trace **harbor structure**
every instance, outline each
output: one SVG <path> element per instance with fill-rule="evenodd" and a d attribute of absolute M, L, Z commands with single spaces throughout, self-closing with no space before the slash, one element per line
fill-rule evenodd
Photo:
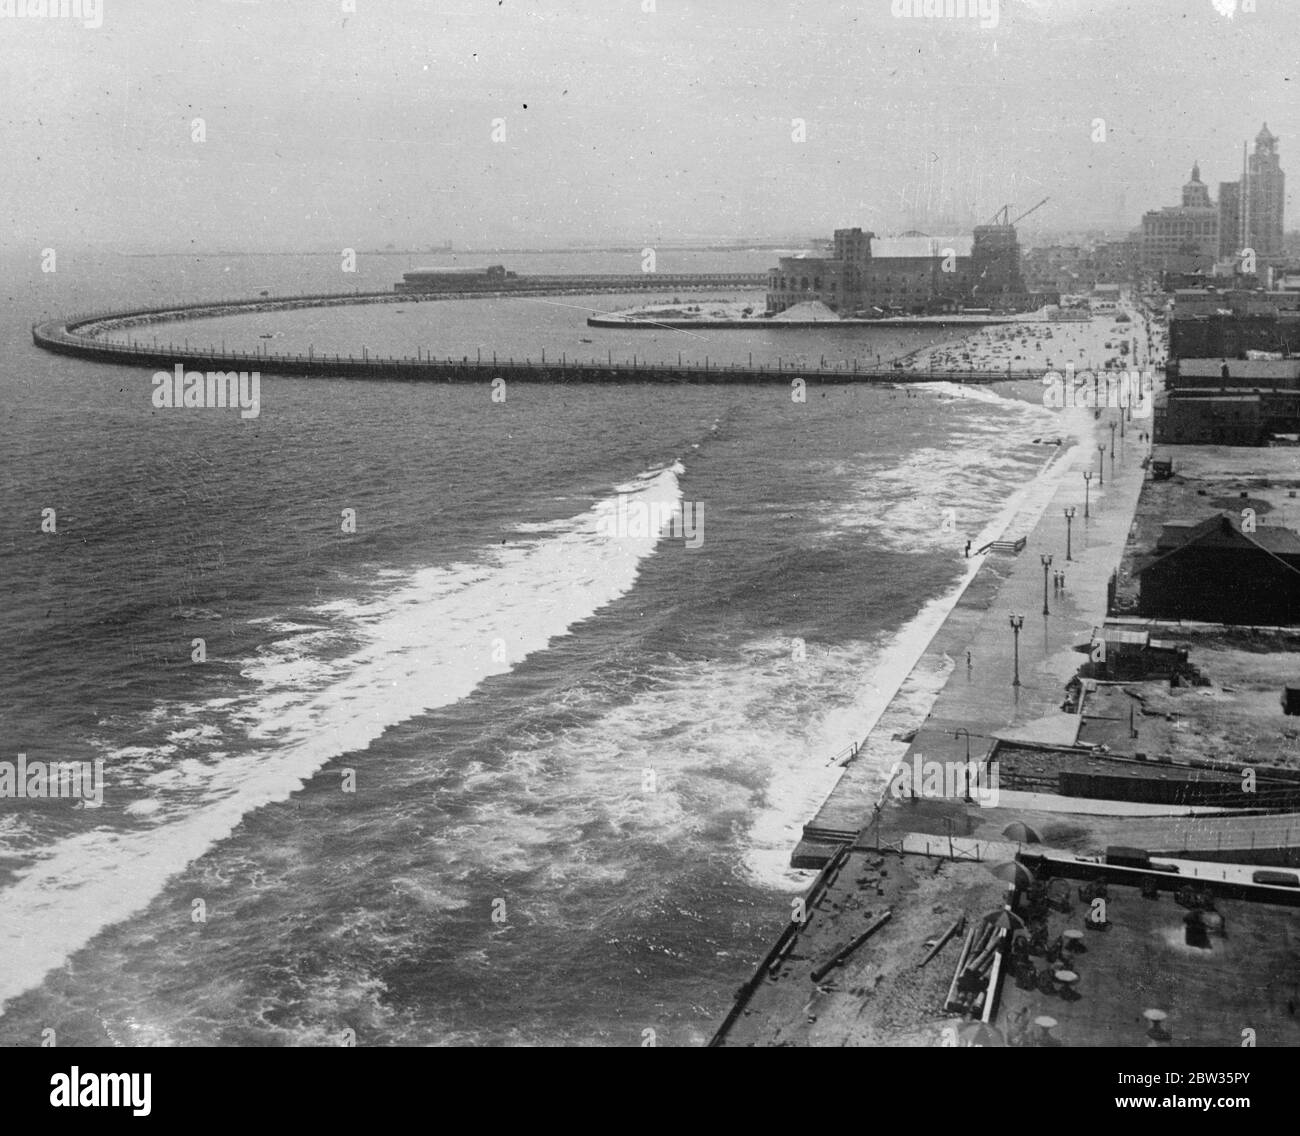
<path fill-rule="evenodd" d="M 516 273 L 507 271 L 503 265 L 493 265 L 487 267 L 447 266 L 422 267 L 403 273 L 403 279 L 393 287 L 396 292 L 406 294 L 436 291 L 452 291 L 470 287 L 500 286 L 516 278 Z"/>
<path fill-rule="evenodd" d="M 836 229 L 830 256 L 802 254 L 782 258 L 768 274 L 766 312 L 772 316 L 799 304 L 819 302 L 844 317 L 867 318 L 892 314 L 925 314 L 966 310 L 1022 311 L 1045 302 L 1046 297 L 1030 296 L 1021 274 L 1021 251 L 1014 225 L 1006 222 L 1005 208 L 992 224 L 976 226 L 971 237 L 937 237 L 913 231 L 888 239 L 857 227 Z"/>

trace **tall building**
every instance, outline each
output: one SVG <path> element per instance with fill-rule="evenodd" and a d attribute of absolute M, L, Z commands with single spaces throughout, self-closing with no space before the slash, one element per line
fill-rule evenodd
<path fill-rule="evenodd" d="M 1208 188 L 1201 180 L 1198 162 L 1193 164 L 1190 180 L 1182 187 L 1181 204 L 1147 212 L 1143 217 L 1140 242 L 1140 257 L 1144 268 L 1154 272 L 1209 272 L 1219 254 L 1220 215 L 1210 198 Z"/>
<path fill-rule="evenodd" d="M 1250 245 L 1261 259 L 1275 260 L 1282 256 L 1284 219 L 1284 176 L 1277 151 L 1278 140 L 1264 124 L 1256 137 L 1254 153 L 1250 157 L 1248 167 L 1248 230 Z"/>
<path fill-rule="evenodd" d="M 1221 182 L 1219 186 L 1219 259 L 1235 259 L 1239 252 L 1247 243 L 1242 227 L 1241 194 L 1241 181 Z"/>
<path fill-rule="evenodd" d="M 1209 194 L 1208 187 L 1203 184 L 1200 177 L 1199 162 L 1193 164 L 1190 181 L 1183 186 L 1182 195 L 1182 207 L 1187 208 L 1211 208 L 1212 204 Z"/>
<path fill-rule="evenodd" d="M 1248 157 L 1243 146 L 1242 175 L 1240 181 L 1220 184 L 1220 232 L 1219 253 L 1221 257 L 1237 257 L 1245 247 L 1252 249 L 1261 265 L 1280 262 L 1285 258 L 1283 245 L 1285 181 L 1277 149 L 1279 139 L 1271 133 L 1265 122 L 1255 139 L 1255 150 Z"/>

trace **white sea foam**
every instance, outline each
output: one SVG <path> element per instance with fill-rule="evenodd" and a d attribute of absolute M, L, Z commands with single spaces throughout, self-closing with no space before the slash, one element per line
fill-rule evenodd
<path fill-rule="evenodd" d="M 807 745 L 783 750 L 766 789 L 764 807 L 757 811 L 749 829 L 745 864 L 754 880 L 776 887 L 806 887 L 807 874 L 794 872 L 788 867 L 789 855 L 803 824 L 814 815 L 840 776 L 839 768 L 825 764 L 849 740 L 863 739 L 879 726 L 880 730 L 857 759 L 879 768 L 882 790 L 890 767 L 906 745 L 882 740 L 922 724 L 952 668 L 918 666 L 928 646 L 979 570 L 981 559 L 970 558 L 961 577 L 948 592 L 927 602 L 917 615 L 882 644 L 864 645 L 856 672 L 850 679 L 851 698 L 815 716 L 806 729 Z M 1054 448 L 1036 474 L 1011 495 L 971 541 L 976 548 L 1010 533 L 1021 534 L 1033 527 L 1065 477 L 1086 463 L 1092 442 L 1092 415 L 1074 414 L 1060 416 L 1062 432 L 1086 439 L 1063 454 Z M 941 489 L 943 478 L 933 478 L 909 506 L 922 515 L 935 515 L 940 509 L 933 495 Z M 869 477 L 862 482 L 861 493 L 870 498 L 875 486 Z"/>
<path fill-rule="evenodd" d="M 252 699 L 215 699 L 206 707 L 155 706 L 147 718 L 157 724 L 184 721 L 220 703 L 227 733 L 244 723 L 255 748 L 204 761 L 201 746 L 216 735 L 180 733 L 199 755 L 163 768 L 159 750 L 134 745 L 116 752 L 153 794 L 128 810 L 142 822 L 138 829 L 95 827 L 53 843 L 2 892 L 5 916 L 0 928 L 0 1005 L 33 985 L 103 928 L 128 917 L 153 900 L 171 876 L 231 833 L 247 812 L 290 795 L 334 756 L 362 750 L 391 726 L 464 697 L 489 675 L 504 673 L 633 587 L 642 561 L 653 552 L 660 535 L 608 537 L 599 522 L 617 508 L 617 496 L 604 499 L 546 539 L 490 549 L 481 563 L 425 569 L 399 577 L 395 587 L 368 604 L 339 599 L 318 605 L 307 614 L 318 620 L 333 617 L 360 644 L 347 658 L 324 662 L 303 653 L 303 640 L 320 646 L 319 622 L 302 637 L 283 640 L 247 663 L 244 673 L 260 684 Z M 619 486 L 616 491 L 664 507 L 680 500 L 680 463 Z M 167 773 L 180 772 L 182 781 L 173 785 Z"/>

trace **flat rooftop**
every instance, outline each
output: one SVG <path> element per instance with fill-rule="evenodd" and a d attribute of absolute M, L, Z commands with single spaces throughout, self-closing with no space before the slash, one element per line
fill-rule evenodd
<path fill-rule="evenodd" d="M 1068 956 L 1068 969 L 1079 976 L 1069 997 L 1027 986 L 1009 973 L 1003 987 L 997 1023 L 1009 1035 L 1043 1015 L 1056 1020 L 1053 1037 L 1062 1046 L 1146 1047 L 1153 1044 L 1143 1010 L 1152 1009 L 1167 1013 L 1168 1045 L 1176 1047 L 1241 1046 L 1244 1028 L 1254 1030 L 1258 1046 L 1300 1046 L 1300 910 L 1245 900 L 1214 899 L 1214 911 L 1222 920 L 1222 933 L 1188 934 L 1189 909 L 1163 890 L 1157 898 L 1144 898 L 1138 887 L 1108 884 L 1105 907 L 1108 925 L 1104 931 L 1087 928 L 1088 905 L 1079 899 L 1079 881 L 1056 880 L 1055 891 L 1068 899 L 1070 911 L 1048 910 L 1048 943 L 1070 929 L 1082 932 L 1082 950 Z M 1030 958 L 1039 974 L 1049 968 L 1046 958 Z"/>
<path fill-rule="evenodd" d="M 1137 885 L 1107 881 L 1105 930 L 1084 927 L 1090 905 L 1078 897 L 1088 872 L 1101 866 L 1082 864 L 1080 876 L 1070 866 L 1037 867 L 1056 905 L 1044 913 L 1048 947 L 1070 929 L 1081 932 L 1083 949 L 1058 962 L 1031 953 L 1035 982 L 1006 962 L 992 1024 L 1015 1044 L 1033 1043 L 1040 1031 L 1024 1027 L 1042 1015 L 1055 1019 L 1054 1038 L 1062 1046 L 1145 1047 L 1152 1043 L 1143 1010 L 1163 1011 L 1172 1047 L 1240 1046 L 1244 1027 L 1255 1030 L 1257 1045 L 1300 1046 L 1300 908 L 1279 900 L 1214 896 L 1213 909 L 1223 923 L 1211 933 L 1188 932 L 1189 909 L 1175 897 L 1189 877 L 1158 873 L 1162 889 L 1151 899 Z M 779 954 L 763 967 L 719 1043 L 731 1046 L 940 1046 L 946 1030 L 968 1024 L 945 1009 L 964 937 L 956 933 L 922 966 L 929 950 L 965 915 L 967 928 L 1002 909 L 1008 885 L 993 872 L 1015 855 L 1015 846 L 1002 842 L 982 846 L 983 859 L 930 855 L 899 851 L 900 847 L 944 847 L 947 839 L 903 837 L 895 848 L 856 845 L 809 906 L 810 917 Z M 1079 977 L 1066 997 L 1041 974 L 1067 966 Z M 888 911 L 890 919 L 837 965 L 828 965 Z M 1223 879 L 1249 879 L 1249 870 L 1223 865 Z M 1031 914 L 1023 888 L 1015 912 L 1029 925 Z M 1202 888 L 1224 887 L 1209 866 Z"/>
<path fill-rule="evenodd" d="M 1252 634 L 1245 630 L 1160 632 L 1189 647 L 1189 661 L 1210 684 L 1206 686 L 1170 685 L 1156 680 L 1097 686 L 1087 700 L 1079 741 L 1108 745 L 1113 753 L 1145 753 L 1150 761 L 1186 762 L 1195 759 L 1262 768 L 1300 770 L 1300 717 L 1284 715 L 1280 698 L 1285 684 L 1300 681 L 1300 633 Z M 1137 737 L 1129 737 L 1130 709 Z"/>

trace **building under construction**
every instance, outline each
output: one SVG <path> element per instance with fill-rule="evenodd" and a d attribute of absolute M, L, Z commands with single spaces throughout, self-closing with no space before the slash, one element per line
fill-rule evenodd
<path fill-rule="evenodd" d="M 911 231 L 895 238 L 877 238 L 875 233 L 856 228 L 835 230 L 832 256 L 802 254 L 784 258 L 769 272 L 766 310 L 770 316 L 805 302 L 819 301 L 843 317 L 865 318 L 902 314 L 929 314 L 973 309 L 1016 311 L 1038 307 L 1052 297 L 1029 294 L 1023 282 L 1015 223 L 1045 202 L 1008 222 L 1009 207 L 1003 207 L 990 224 L 976 226 L 972 237 L 945 239 Z"/>

